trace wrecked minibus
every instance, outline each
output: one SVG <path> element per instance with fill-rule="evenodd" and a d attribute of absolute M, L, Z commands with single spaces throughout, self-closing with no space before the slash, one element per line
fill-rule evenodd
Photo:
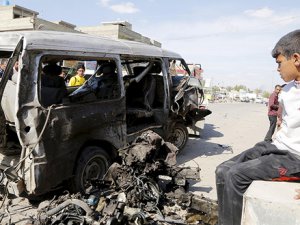
<path fill-rule="evenodd" d="M 119 149 L 124 147 L 144 131 L 151 129 L 172 142 L 179 148 L 183 148 L 188 138 L 187 126 L 191 126 L 204 115 L 199 111 L 201 91 L 198 85 L 191 84 L 188 77 L 180 78 L 178 84 L 173 85 L 173 77 L 169 71 L 170 63 L 175 60 L 179 61 L 189 74 L 188 68 L 181 56 L 175 53 L 142 43 L 98 37 L 82 34 L 45 31 L 26 31 L 0 33 L 0 58 L 8 59 L 8 63 L 0 83 L 1 108 L 0 113 L 0 182 L 12 193 L 16 195 L 26 194 L 36 196 L 61 187 L 63 185 L 74 191 L 83 190 L 85 182 L 89 179 L 102 177 L 111 163 L 117 158 Z M 57 83 L 60 67 L 72 67 L 82 63 L 94 73 L 81 86 L 63 87 Z M 13 68 L 18 61 L 18 69 Z"/>

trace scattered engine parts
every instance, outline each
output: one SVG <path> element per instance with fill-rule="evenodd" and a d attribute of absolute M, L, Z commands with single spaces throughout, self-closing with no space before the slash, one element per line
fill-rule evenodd
<path fill-rule="evenodd" d="M 216 202 L 188 193 L 189 180 L 200 180 L 200 168 L 180 167 L 176 165 L 176 153 L 178 150 L 173 144 L 166 142 L 157 134 L 152 131 L 146 131 L 134 141 L 131 145 L 124 149 L 119 150 L 119 161 L 112 164 L 102 179 L 95 179 L 87 181 L 85 193 L 80 193 L 74 194 L 66 193 L 47 201 L 43 201 L 37 206 L 31 204 L 25 199 L 21 208 L 20 199 L 10 199 L 10 196 L 3 195 L 1 212 L 0 216 L 1 224 L 51 225 L 144 225 L 177 224 L 208 224 L 213 225 L 217 223 L 217 206 Z"/>

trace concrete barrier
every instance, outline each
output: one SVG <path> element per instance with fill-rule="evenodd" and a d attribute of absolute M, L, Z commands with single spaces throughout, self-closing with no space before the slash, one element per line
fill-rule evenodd
<path fill-rule="evenodd" d="M 300 225 L 300 200 L 295 200 L 294 197 L 296 194 L 295 189 L 300 189 L 300 183 L 284 182 L 262 181 L 254 181 L 250 186 L 244 195 L 243 200 L 243 208 L 241 225 Z"/>

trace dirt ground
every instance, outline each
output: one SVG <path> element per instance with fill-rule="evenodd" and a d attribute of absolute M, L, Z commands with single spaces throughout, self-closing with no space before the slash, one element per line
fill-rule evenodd
<path fill-rule="evenodd" d="M 216 200 L 217 198 L 215 183 L 215 167 L 225 160 L 227 160 L 263 140 L 270 124 L 267 115 L 267 108 L 264 104 L 250 103 L 214 103 L 207 106 L 213 113 L 206 118 L 204 129 L 201 135 L 201 138 L 190 137 L 188 142 L 185 148 L 177 159 L 179 164 L 187 166 L 195 166 L 199 165 L 201 169 L 200 175 L 202 181 L 195 183 L 191 183 L 190 187 L 190 191 L 196 194 L 203 194 L 203 196 Z"/>

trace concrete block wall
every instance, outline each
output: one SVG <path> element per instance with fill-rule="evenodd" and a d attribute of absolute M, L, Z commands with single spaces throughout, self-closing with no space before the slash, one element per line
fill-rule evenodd
<path fill-rule="evenodd" d="M 33 24 L 33 19 L 29 17 L 25 18 L 11 19 L 1 20 L 0 23 L 0 32 L 9 31 L 29 30 L 33 30 L 34 25 Z"/>
<path fill-rule="evenodd" d="M 66 32 L 83 33 L 79 31 L 69 27 L 70 26 L 67 26 L 51 22 L 43 19 L 37 18 L 36 18 L 34 22 L 34 30 L 44 30 L 61 31 Z"/>
<path fill-rule="evenodd" d="M 104 36 L 109 38 L 122 39 L 136 41 L 161 47 L 161 43 L 144 36 L 132 30 L 132 24 L 126 21 L 106 22 L 103 23 L 99 26 L 93 26 L 81 27 L 77 29 L 75 25 L 69 23 L 64 21 L 60 21 L 56 23 L 45 20 L 37 17 L 39 13 L 23 7 L 17 5 L 9 6 L 0 6 L 0 32 L 8 31 L 31 30 L 48 30 L 68 32 L 83 33 L 87 33 L 93 35 L 100 36 Z"/>

